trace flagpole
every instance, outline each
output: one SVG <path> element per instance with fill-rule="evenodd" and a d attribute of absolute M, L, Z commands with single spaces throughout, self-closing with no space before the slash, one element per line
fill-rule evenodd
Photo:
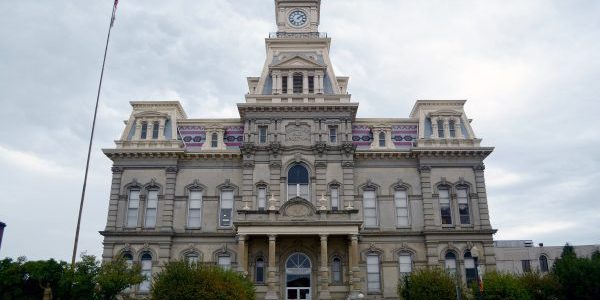
<path fill-rule="evenodd" d="M 74 270 L 77 252 L 81 220 L 86 190 L 89 167 L 91 152 L 93 141 L 98 108 L 103 78 L 104 71 L 111 31 L 112 27 L 113 27 L 118 0 L 115 0 L 113 7 L 111 16 L 111 20 L 108 31 L 100 76 L 94 113 L 88 149 L 85 172 L 79 208 L 78 217 L 75 235 L 73 250 L 72 256 L 71 265 L 72 270 Z"/>

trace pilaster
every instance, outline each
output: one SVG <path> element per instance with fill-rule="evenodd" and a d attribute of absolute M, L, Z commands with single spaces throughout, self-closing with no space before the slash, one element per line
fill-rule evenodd
<path fill-rule="evenodd" d="M 482 163 L 474 167 L 475 179 L 475 186 L 478 199 L 478 204 L 479 219 L 481 223 L 481 229 L 491 229 L 491 225 L 489 215 L 489 211 L 487 202 L 487 198 L 485 182 L 484 173 L 485 167 L 483 163 Z"/>
<path fill-rule="evenodd" d="M 175 189 L 176 181 L 178 170 L 177 166 L 170 166 L 165 169 L 166 177 L 166 181 L 164 195 L 164 201 L 162 225 L 161 230 L 164 231 L 173 231 L 174 207 Z"/>
<path fill-rule="evenodd" d="M 121 180 L 123 172 L 123 168 L 114 166 L 111 169 L 113 174 L 111 184 L 111 188 L 109 204 L 108 212 L 107 223 L 105 230 L 108 231 L 114 231 L 117 227 L 118 209 L 121 190 Z"/>
<path fill-rule="evenodd" d="M 275 300 L 279 299 L 278 286 L 277 266 L 276 259 L 276 235 L 269 235 L 268 240 L 269 241 L 268 250 L 267 286 L 267 292 L 265 298 L 267 300 Z"/>
<path fill-rule="evenodd" d="M 319 269 L 320 277 L 320 284 L 319 299 L 332 299 L 329 290 L 329 277 L 328 254 L 328 246 L 327 235 L 320 235 L 320 253 L 321 265 Z"/>
<path fill-rule="evenodd" d="M 432 230 L 436 229 L 436 225 L 435 218 L 436 214 L 434 208 L 434 201 L 432 193 L 431 178 L 431 168 L 428 166 L 420 166 L 419 171 L 420 175 L 421 187 L 421 191 L 423 199 L 423 212 L 425 228 L 427 230 Z"/>

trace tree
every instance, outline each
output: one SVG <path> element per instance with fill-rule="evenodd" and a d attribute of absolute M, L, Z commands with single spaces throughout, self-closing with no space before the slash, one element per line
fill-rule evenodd
<path fill-rule="evenodd" d="M 98 285 L 97 292 L 100 299 L 107 300 L 112 300 L 116 299 L 116 296 L 128 287 L 142 282 L 144 278 L 141 274 L 141 269 L 139 264 L 136 264 L 129 266 L 123 258 L 119 258 L 109 262 L 102 263 L 96 279 Z"/>
<path fill-rule="evenodd" d="M 488 272 L 483 276 L 484 288 L 484 295 L 486 300 L 530 300 L 534 298 L 529 294 L 527 289 L 517 277 L 511 274 L 500 273 L 496 272 Z"/>
<path fill-rule="evenodd" d="M 557 278 L 551 273 L 547 274 L 543 274 L 538 272 L 526 272 L 518 277 L 518 279 L 526 290 L 533 300 L 555 300 L 560 299 L 561 292 L 561 288 Z"/>
<path fill-rule="evenodd" d="M 562 287 L 563 296 L 567 299 L 579 300 L 580 299 L 600 299 L 600 254 L 594 254 L 589 258 L 578 258 L 575 254 L 571 246 L 567 244 L 563 249 L 563 253 L 561 254 L 561 258 L 556 260 L 553 266 L 552 272 L 556 277 Z"/>
<path fill-rule="evenodd" d="M 402 299 L 421 300 L 437 299 L 444 300 L 452 300 L 456 299 L 457 290 L 461 295 L 464 300 L 466 296 L 464 293 L 465 290 L 462 285 L 456 277 L 451 275 L 443 269 L 437 268 L 424 268 L 415 271 L 399 282 L 398 287 L 398 294 Z"/>
<path fill-rule="evenodd" d="M 182 261 L 171 262 L 166 264 L 161 272 L 155 275 L 150 298 L 158 300 L 198 300 L 205 299 L 228 300 L 255 300 L 255 292 L 253 284 L 246 278 L 232 271 L 222 269 L 218 267 L 198 264 L 191 265 Z"/>

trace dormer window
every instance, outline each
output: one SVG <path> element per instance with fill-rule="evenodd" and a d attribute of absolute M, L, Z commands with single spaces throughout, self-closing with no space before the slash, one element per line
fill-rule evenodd
<path fill-rule="evenodd" d="M 287 94 L 288 86 L 288 76 L 283 76 L 281 77 L 282 89 L 282 94 Z"/>
<path fill-rule="evenodd" d="M 308 92 L 312 94 L 313 92 L 314 94 L 314 76 L 308 76 Z"/>
<path fill-rule="evenodd" d="M 386 137 L 384 132 L 380 132 L 379 135 L 379 147 L 385 147 L 386 145 Z"/>
<path fill-rule="evenodd" d="M 438 120 L 437 123 L 438 136 L 439 138 L 443 138 L 445 137 L 444 132 L 443 120 Z"/>
<path fill-rule="evenodd" d="M 303 75 L 300 73 L 295 73 L 293 76 L 293 93 L 295 94 L 299 94 L 303 92 Z"/>
<path fill-rule="evenodd" d="M 158 139 L 159 133 L 159 122 L 153 122 L 152 133 L 152 139 Z"/>
<path fill-rule="evenodd" d="M 456 129 L 455 122 L 454 120 L 450 120 L 449 123 L 449 129 L 450 137 L 454 138 L 455 136 L 456 138 Z"/>
<path fill-rule="evenodd" d="M 211 136 L 211 147 L 213 148 L 217 148 L 218 146 L 218 134 L 216 133 L 212 133 Z"/>
<path fill-rule="evenodd" d="M 147 137 L 148 123 L 146 122 L 142 122 L 141 132 L 140 137 L 140 139 L 146 139 Z"/>

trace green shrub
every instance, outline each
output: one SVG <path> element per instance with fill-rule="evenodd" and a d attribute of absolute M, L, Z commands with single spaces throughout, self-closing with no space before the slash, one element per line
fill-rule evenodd
<path fill-rule="evenodd" d="M 444 270 L 440 268 L 423 268 L 415 271 L 399 282 L 398 287 L 398 294 L 402 299 L 419 300 L 428 300 L 432 299 L 447 300 L 456 300 L 457 293 L 461 293 L 462 299 L 466 298 L 462 284 L 456 277 L 449 274 Z"/>
<path fill-rule="evenodd" d="M 524 274 L 519 276 L 518 279 L 523 287 L 525 287 L 532 300 L 555 300 L 560 299 L 561 289 L 560 284 L 557 279 L 553 274 L 542 274 L 538 272 L 527 272 Z"/>
<path fill-rule="evenodd" d="M 575 300 L 582 299 L 600 299 L 600 253 L 593 253 L 591 258 L 577 258 L 571 246 L 567 245 L 563 248 L 563 252 L 561 258 L 556 260 L 553 266 L 552 274 L 556 277 L 562 288 L 562 294 L 565 299 L 571 299 Z"/>
<path fill-rule="evenodd" d="M 167 263 L 161 272 L 155 275 L 151 293 L 152 299 L 161 300 L 197 300 L 204 299 L 227 300 L 255 300 L 255 291 L 252 282 L 240 275 L 232 271 L 227 271 L 215 266 L 199 265 L 190 265 L 185 262 L 180 261 Z"/>
<path fill-rule="evenodd" d="M 518 277 L 513 275 L 495 272 L 488 272 L 483 276 L 484 290 L 484 296 L 486 300 L 533 300 L 527 289 L 519 279 Z M 475 289 L 478 287 L 474 286 L 471 288 Z M 473 294 L 475 294 L 474 290 Z"/>

